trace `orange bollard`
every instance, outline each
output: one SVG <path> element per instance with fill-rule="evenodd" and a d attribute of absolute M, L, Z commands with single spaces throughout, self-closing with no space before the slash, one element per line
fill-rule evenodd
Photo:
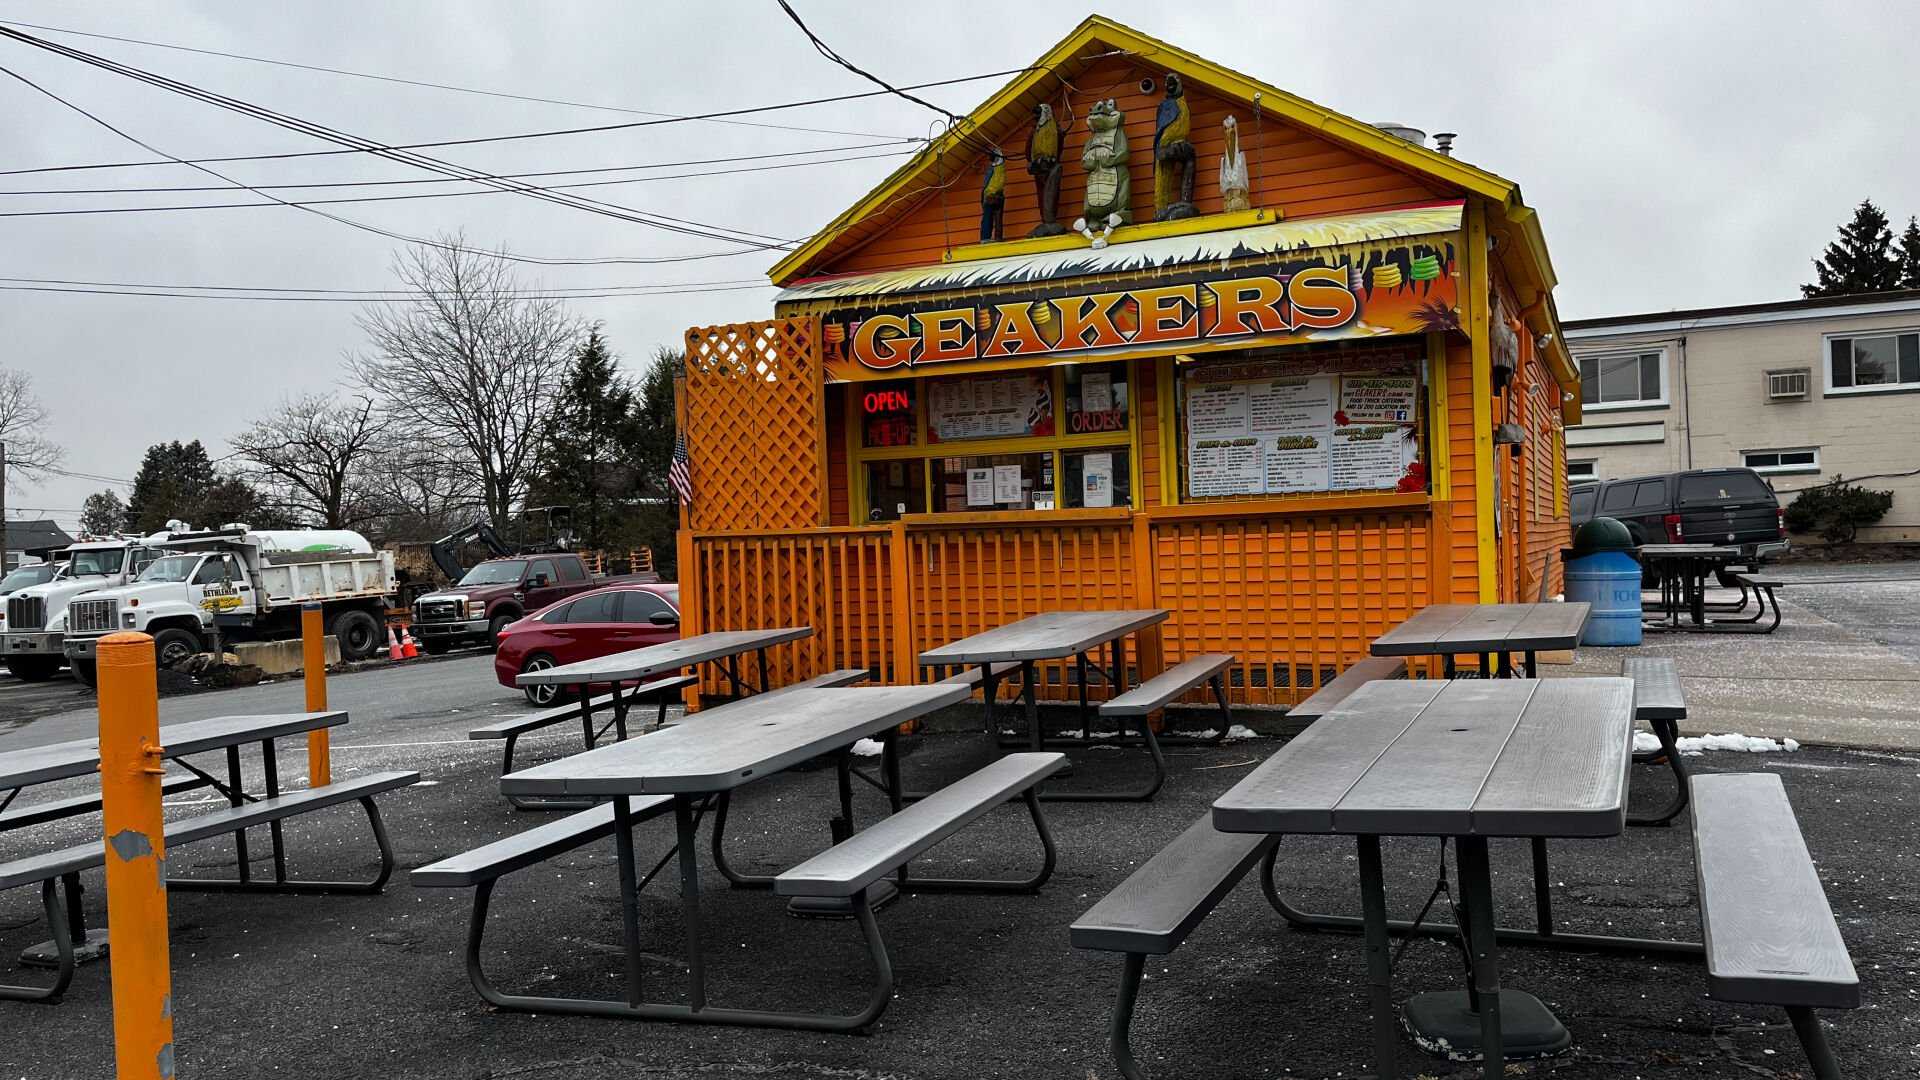
<path fill-rule="evenodd" d="M 143 633 L 114 633 L 102 639 L 97 648 L 99 746 L 117 1080 L 171 1080 L 175 1073 L 162 803 L 163 748 L 159 745 L 156 666 L 153 638 Z"/>
<path fill-rule="evenodd" d="M 307 713 L 327 711 L 327 698 L 324 635 L 321 605 L 309 602 L 302 609 L 303 673 L 305 688 L 305 706 Z M 322 787 L 330 784 L 330 731 L 325 727 L 308 732 L 309 786 Z"/>

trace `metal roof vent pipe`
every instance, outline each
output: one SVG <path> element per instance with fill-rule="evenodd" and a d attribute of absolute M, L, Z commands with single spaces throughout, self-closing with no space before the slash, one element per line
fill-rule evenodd
<path fill-rule="evenodd" d="M 1439 153 L 1446 156 L 1451 156 L 1453 143 L 1458 133 L 1448 132 L 1434 133 L 1434 149 Z"/>
<path fill-rule="evenodd" d="M 1423 130 L 1414 128 L 1394 122 L 1376 122 L 1373 126 L 1394 136 L 1416 145 L 1425 146 L 1426 142 L 1426 134 Z"/>

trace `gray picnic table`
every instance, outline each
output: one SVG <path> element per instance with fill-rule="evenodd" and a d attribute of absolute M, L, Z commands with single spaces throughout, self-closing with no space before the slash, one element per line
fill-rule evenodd
<path fill-rule="evenodd" d="M 1661 587 L 1659 614 L 1668 625 L 1679 627 L 1683 611 L 1695 626 L 1707 626 L 1706 578 L 1709 573 L 1745 558 L 1740 548 L 1719 544 L 1645 544 L 1636 549 L 1636 557 L 1645 565 L 1650 564 L 1657 568 Z"/>
<path fill-rule="evenodd" d="M 899 725 L 966 698 L 970 688 L 956 684 L 800 690 L 753 696 L 701 714 L 696 722 L 678 725 L 509 774 L 500 780 L 503 794 L 525 796 L 608 798 L 612 799 L 629 998 L 619 1002 L 514 995 L 501 998 L 513 1007 L 535 1011 L 645 1019 L 687 1020 L 767 1026 L 833 1029 L 817 1015 L 707 1006 L 696 835 L 700 819 L 710 808 L 715 816 L 710 845 L 715 864 L 735 886 L 771 888 L 774 876 L 742 874 L 726 863 L 723 845 L 726 816 L 733 791 L 799 764 L 850 747 L 860 739 L 880 736 L 898 808 L 897 762 L 891 746 Z M 688 970 L 687 1004 L 646 1002 L 640 998 L 643 945 L 639 931 L 638 878 L 631 827 L 638 812 L 655 810 L 660 799 L 669 799 L 675 824 L 680 890 Z M 853 831 L 849 754 L 838 755 L 840 812 L 832 831 L 836 840 Z"/>
<path fill-rule="evenodd" d="M 1382 835 L 1436 837 L 1455 846 L 1469 975 L 1467 990 L 1413 995 L 1404 1008 L 1409 1028 L 1430 1048 L 1443 1038 L 1454 1052 L 1485 1053 L 1484 1077 L 1504 1077 L 1506 1054 L 1533 1055 L 1564 1049 L 1571 1037 L 1539 999 L 1499 985 L 1498 944 L 1516 938 L 1540 944 L 1701 955 L 1700 945 L 1556 933 L 1548 920 L 1534 933 L 1495 928 L 1487 839 L 1524 836 L 1539 850 L 1549 838 L 1602 838 L 1624 830 L 1633 723 L 1633 682 L 1622 678 L 1552 679 L 1375 681 L 1364 685 L 1213 803 L 1214 828 L 1228 833 L 1354 835 L 1358 849 L 1362 917 L 1372 1010 L 1375 1065 L 1380 1076 L 1397 1076 L 1389 936 L 1419 928 L 1387 919 L 1380 846 Z M 1536 863 L 1536 900 L 1544 904 L 1546 883 Z"/>
<path fill-rule="evenodd" d="M 710 662 L 722 662 L 721 668 L 737 694 L 754 693 L 738 675 L 737 660 L 744 653 L 757 652 L 759 681 L 758 693 L 771 689 L 768 648 L 811 637 L 814 631 L 810 626 L 750 630 L 715 631 L 673 641 L 521 674 L 515 678 L 517 687 L 550 685 L 568 688 L 582 696 L 582 716 L 591 730 L 592 686 L 605 685 L 611 688 L 612 705 L 618 726 L 624 732 L 629 699 L 619 691 L 624 684 Z"/>
<path fill-rule="evenodd" d="M 1428 606 L 1374 640 L 1369 647 L 1373 656 L 1443 656 L 1446 676 L 1454 676 L 1454 655 L 1478 654 L 1482 677 L 1494 677 L 1496 656 L 1498 677 L 1513 677 L 1512 654 L 1522 653 L 1525 678 L 1537 676 L 1537 652 L 1574 649 L 1589 615 L 1590 605 L 1584 602 L 1559 603 L 1440 604 Z"/>
<path fill-rule="evenodd" d="M 1126 692 L 1127 664 L 1125 638 L 1166 621 L 1172 613 L 1165 609 L 1126 609 L 1046 612 L 923 651 L 918 657 L 921 666 L 939 669 L 977 666 L 983 683 L 987 727 L 998 739 L 999 733 L 993 719 L 1000 674 L 1006 664 L 1017 664 L 1030 750 L 1039 751 L 1049 746 L 1084 745 L 1091 741 L 1091 709 L 1087 692 L 1091 675 L 1109 683 L 1115 696 Z M 1048 740 L 1042 731 L 1038 710 L 1036 661 L 1074 658 L 1078 675 L 1081 739 L 1072 741 Z M 1047 791 L 1041 798 L 1059 801 L 1136 801 L 1139 792 Z M 1105 646 L 1109 652 L 1106 668 L 1089 661 L 1089 655 Z M 1124 735 L 1112 741 L 1126 743 Z"/>
<path fill-rule="evenodd" d="M 226 716 L 161 726 L 159 733 L 164 758 L 188 770 L 188 777 L 167 778 L 162 787 L 168 793 L 211 785 L 235 807 L 249 799 L 242 778 L 240 753 L 242 746 L 258 742 L 261 748 L 267 797 L 280 795 L 275 740 L 345 724 L 349 717 L 343 710 L 307 713 Z M 99 811 L 101 799 L 97 790 L 69 798 L 13 805 L 24 789 L 98 774 L 100 760 L 98 738 L 86 738 L 0 752 L 0 832 Z M 103 954 L 104 933 L 86 929 L 78 874 L 64 878 L 67 926 L 79 958 L 84 961 Z M 225 750 L 226 777 L 224 782 L 187 760 L 189 756 Z M 269 824 L 276 880 L 286 879 L 285 849 L 279 821 Z M 240 882 L 248 882 L 251 870 L 245 831 L 234 833 Z M 26 951 L 30 962 L 45 963 L 50 947 L 37 946 Z M 170 887 L 186 890 L 195 886 L 181 880 Z"/>

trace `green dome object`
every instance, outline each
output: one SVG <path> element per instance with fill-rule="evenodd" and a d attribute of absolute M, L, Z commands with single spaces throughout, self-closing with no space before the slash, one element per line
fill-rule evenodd
<path fill-rule="evenodd" d="M 1636 546 L 1626 525 L 1616 519 L 1602 516 L 1594 518 L 1580 526 L 1571 539 L 1571 554 L 1578 556 L 1610 551 L 1632 551 Z"/>

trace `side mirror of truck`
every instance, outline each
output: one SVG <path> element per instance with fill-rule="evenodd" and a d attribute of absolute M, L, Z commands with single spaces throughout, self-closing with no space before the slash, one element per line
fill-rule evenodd
<path fill-rule="evenodd" d="M 667 627 L 678 626 L 681 618 L 676 614 L 671 612 L 656 612 L 650 616 L 650 623 L 657 626 Z"/>
<path fill-rule="evenodd" d="M 548 577 L 544 574 L 535 574 L 528 579 L 527 584 L 527 588 L 544 588 L 549 584 Z"/>

